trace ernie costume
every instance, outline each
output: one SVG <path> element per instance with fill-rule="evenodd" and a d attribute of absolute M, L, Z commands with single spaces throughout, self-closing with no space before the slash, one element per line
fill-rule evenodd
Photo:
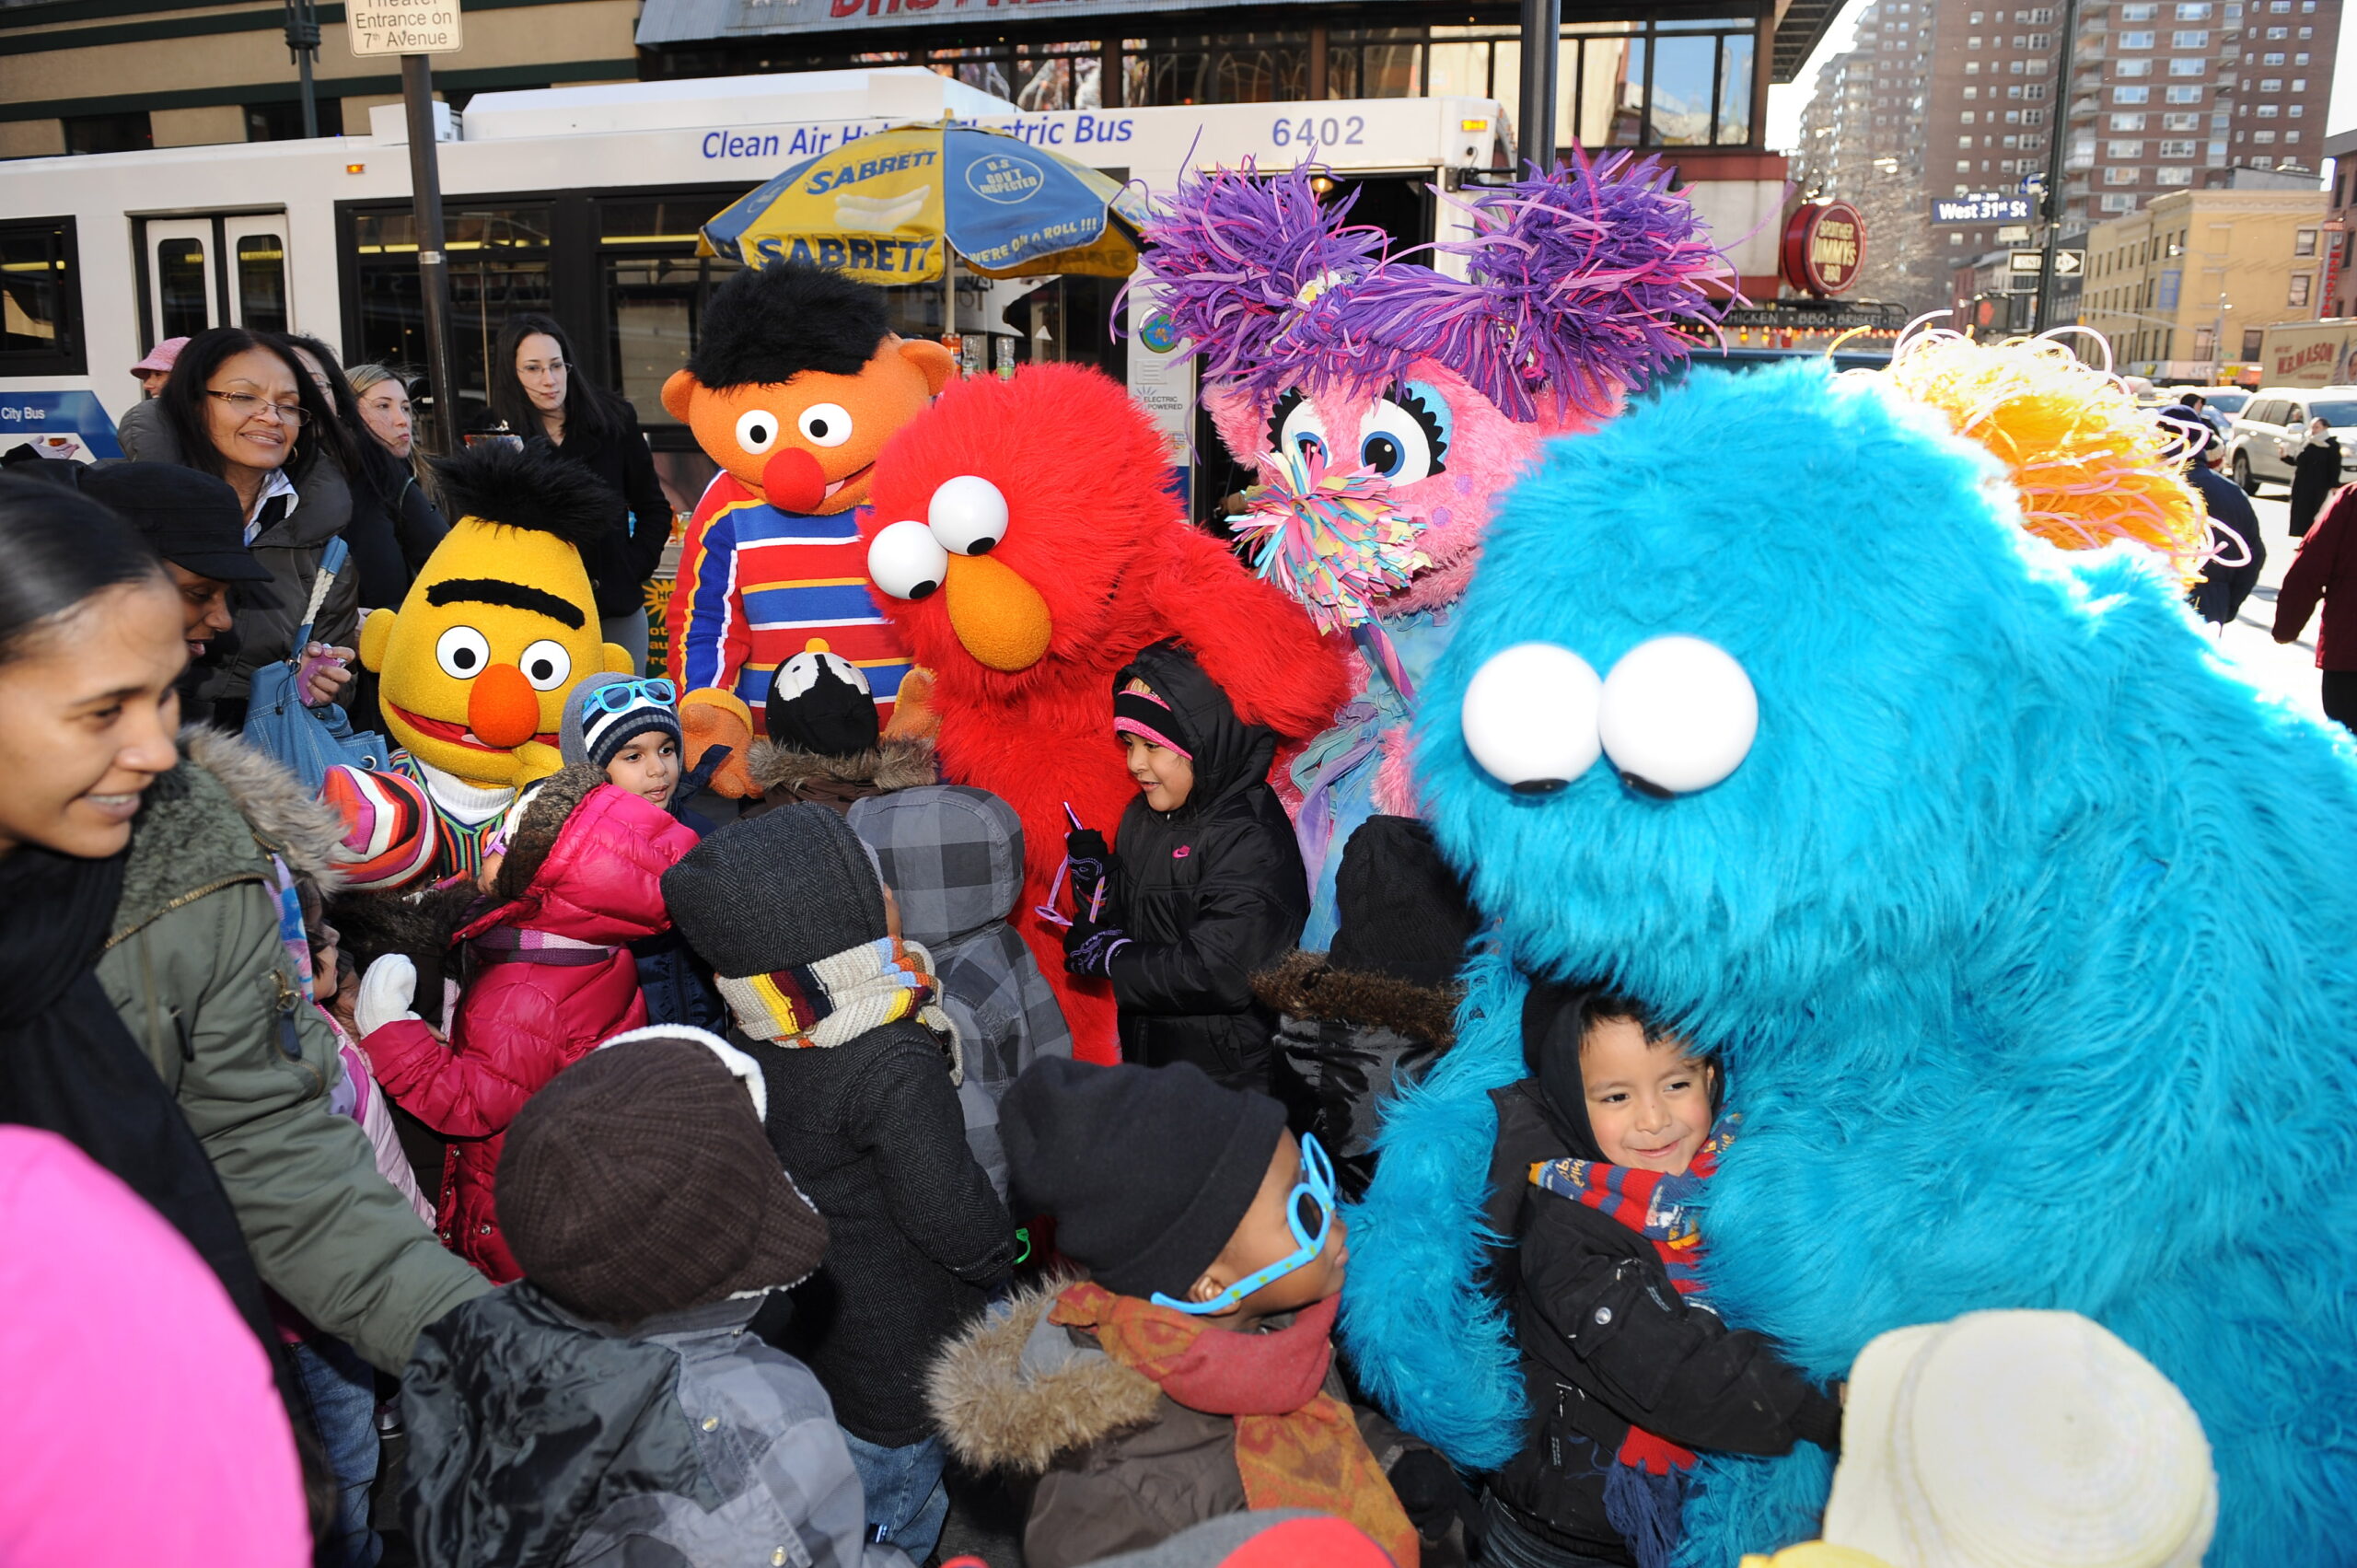
<path fill-rule="evenodd" d="M 900 633 L 878 610 L 866 585 L 865 549 L 857 524 L 879 449 L 948 383 L 955 362 L 942 345 L 892 334 L 882 291 L 808 265 L 787 263 L 739 273 L 714 294 L 695 355 L 664 385 L 664 402 L 721 469 L 698 502 L 683 545 L 668 616 L 669 673 L 681 692 L 680 714 L 691 765 L 715 743 L 734 748 L 711 786 L 734 797 L 756 793 L 747 768 L 751 739 L 761 731 L 774 670 L 817 639 L 864 671 L 884 724 L 890 724 L 911 663 Z"/>

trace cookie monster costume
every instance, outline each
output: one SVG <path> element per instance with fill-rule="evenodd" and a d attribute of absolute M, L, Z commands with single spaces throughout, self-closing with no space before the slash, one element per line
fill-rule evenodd
<path fill-rule="evenodd" d="M 1746 1130 L 1710 1181 L 1703 1225 L 1711 1297 L 1730 1323 L 1771 1332 L 1812 1376 L 1837 1379 L 1877 1333 L 1987 1307 L 2070 1308 L 2099 1320 L 2162 1368 L 2197 1409 L 2215 1453 L 2223 1499 L 2212 1565 L 2346 1562 L 2357 1502 L 2357 1268 L 2344 1244 L 2357 1225 L 2357 749 L 2253 693 L 2205 648 L 2167 563 L 2138 548 L 2067 555 L 2026 534 L 1995 461 L 1907 400 L 1800 365 L 1746 377 L 1703 372 L 1588 439 L 1559 442 L 1504 505 L 1418 720 L 1418 762 L 1435 833 L 1496 923 L 1494 947 L 1471 964 L 1457 1047 L 1391 1109 L 1369 1198 L 1354 1216 L 1341 1330 L 1365 1385 L 1411 1429 L 1478 1470 L 1514 1452 L 1527 1412 L 1505 1318 L 1481 1288 L 1479 1214 L 1494 1120 L 1486 1091 L 1524 1075 L 1518 1023 L 1527 975 L 1607 980 L 1721 1059 Z M 1687 1481 L 1678 1562 L 1716 1565 L 1811 1535 L 1829 1479 L 1826 1455 L 1807 1446 L 1782 1460 L 1705 1455 Z"/>
<path fill-rule="evenodd" d="M 1228 450 L 1263 477 L 1236 528 L 1257 574 L 1299 600 L 1322 631 L 1344 633 L 1355 645 L 1353 702 L 1289 766 L 1298 834 L 1314 896 L 1305 946 L 1324 949 L 1336 931 L 1335 882 L 1343 844 L 1373 812 L 1416 813 L 1404 744 L 1418 687 L 1449 634 L 1451 610 L 1473 569 L 1496 496 L 1527 467 L 1546 436 L 1590 429 L 1619 412 L 1623 395 L 1691 346 L 1677 329 L 1716 315 L 1734 280 L 1691 205 L 1657 162 L 1617 152 L 1459 198 L 1474 235 L 1434 248 L 1435 264 L 1462 266 L 1465 278 L 1388 253 L 1385 231 L 1347 221 L 1353 199 L 1321 202 L 1313 164 L 1265 177 L 1251 166 L 1188 175 L 1159 206 L 1144 260 L 1177 329 L 1203 357 L 1204 401 Z"/>

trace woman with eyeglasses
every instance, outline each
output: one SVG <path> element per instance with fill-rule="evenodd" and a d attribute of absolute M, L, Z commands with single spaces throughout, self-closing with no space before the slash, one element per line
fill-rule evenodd
<path fill-rule="evenodd" d="M 252 672 L 294 653 L 293 637 L 304 621 L 324 550 L 352 520 L 353 496 L 346 477 L 359 466 L 359 450 L 291 344 L 276 335 L 220 327 L 192 339 L 157 399 L 158 424 L 142 442 L 139 458 L 187 466 L 226 481 L 237 494 L 251 553 L 273 575 L 265 595 L 252 595 L 235 609 L 234 647 L 197 693 L 215 727 L 242 728 Z M 352 662 L 358 621 L 357 573 L 346 569 L 332 583 L 313 624 L 316 641 L 303 651 L 310 657 Z M 348 699 L 351 670 L 331 661 L 313 664 L 306 697 L 314 703 Z"/>
<path fill-rule="evenodd" d="M 508 318 L 496 341 L 487 378 L 493 428 L 527 441 L 546 438 L 562 457 L 587 467 L 617 497 L 614 528 L 606 540 L 583 551 L 602 623 L 603 638 L 633 651 L 643 672 L 649 651 L 644 593 L 670 536 L 674 507 L 662 488 L 634 407 L 580 372 L 563 326 L 547 315 L 528 313 Z"/>

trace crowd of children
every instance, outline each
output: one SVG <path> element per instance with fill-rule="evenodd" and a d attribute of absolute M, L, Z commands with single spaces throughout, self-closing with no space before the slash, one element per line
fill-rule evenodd
<path fill-rule="evenodd" d="M 462 1300 L 424 1329 L 393 1401 L 349 1346 L 276 1304 L 331 1486 L 320 1560 L 370 1565 L 379 1419 L 408 1432 L 398 1522 L 421 1562 L 923 1564 L 941 1546 L 954 1474 L 994 1475 L 1024 1500 L 1021 1556 L 1033 1568 L 1112 1562 L 1390 1562 L 1397 1568 L 1661 1568 L 1678 1551 L 1684 1479 L 1700 1454 L 1842 1453 L 1827 1533 L 1894 1566 L 1998 1560 L 1945 1539 L 1941 1487 L 1994 1486 L 1990 1456 L 1900 1434 L 1944 1388 L 1921 1365 L 2026 1367 L 2013 1392 L 2132 1415 L 2173 1483 L 2135 1492 L 2115 1563 L 2197 1562 L 2217 1509 L 2200 1429 L 2177 1391 L 2119 1342 L 2067 1314 L 1983 1315 L 1861 1357 L 1851 1385 L 1820 1386 L 1713 1310 L 1702 1268 L 1706 1184 L 1739 1131 L 1719 1066 L 1622 995 L 1538 984 L 1521 1018 L 1527 1076 L 1495 1093 L 1485 1287 L 1512 1325 L 1532 1417 L 1510 1461 L 1467 1476 L 1359 1396 L 1333 1339 L 1351 1251 L 1345 1214 L 1381 1156 L 1380 1107 L 1448 1051 L 1475 910 L 1420 823 L 1377 815 L 1344 848 L 1331 949 L 1297 951 L 1310 901 L 1301 854 L 1269 778 L 1277 746 L 1175 641 L 1131 659 L 1105 691 L 1104 740 L 1138 784 L 1113 846 L 1077 824 L 1066 841 L 1068 910 L 1025 911 L 1023 824 L 995 795 L 935 782 L 927 747 L 882 741 L 861 672 L 817 643 L 779 669 L 751 772 L 773 796 L 718 825 L 697 815 L 671 682 L 593 673 L 566 691 L 557 737 L 564 768 L 517 794 L 472 872 L 422 890 L 336 889 L 322 846 L 273 858 L 279 935 L 343 1063 L 333 1108 L 365 1130 L 379 1172 L 495 1290 Z M 1120 1005 L 1121 1064 L 1077 1063 L 1054 995 L 1014 923 L 1058 915 L 1070 973 L 1107 980 Z M 60 1179 L 53 1150 L 0 1144 L 0 1206 Z M 273 764 L 215 739 L 214 772 Z M 2065 1471 L 2089 1449 L 2057 1439 L 2045 1458 Z"/>

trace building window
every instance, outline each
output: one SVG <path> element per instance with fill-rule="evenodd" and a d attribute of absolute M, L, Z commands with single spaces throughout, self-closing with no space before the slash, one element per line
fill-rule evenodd
<path fill-rule="evenodd" d="M 2308 273 L 2297 273 L 2291 278 L 2287 305 L 2293 307 L 2305 307 L 2309 303 L 2313 280 Z"/>
<path fill-rule="evenodd" d="M 2165 113 L 2162 117 L 2162 129 L 2170 132 L 2198 132 L 2200 127 L 2200 116 L 2197 113 Z"/>
<path fill-rule="evenodd" d="M 1963 88 L 1962 96 L 1965 101 L 1976 101 L 1979 94 L 1979 87 L 1972 86 L 1968 86 Z"/>
<path fill-rule="evenodd" d="M 2186 29 L 2172 32 L 2172 49 L 2189 50 L 2204 50 L 2209 47 L 2210 34 L 2206 29 Z"/>
<path fill-rule="evenodd" d="M 2304 116 L 2304 105 L 2293 103 L 2289 106 L 2286 112 L 2288 118 L 2299 118 Z"/>
<path fill-rule="evenodd" d="M 2165 101 L 2174 104 L 2197 104 L 2201 101 L 2202 87 L 2196 87 L 2170 86 L 2165 89 Z"/>
<path fill-rule="evenodd" d="M 2165 140 L 2158 144 L 2155 156 L 2164 159 L 2180 158 L 2189 159 L 2197 156 L 2197 144 L 2189 140 Z"/>
<path fill-rule="evenodd" d="M 1968 37 L 1967 47 L 1972 50 L 1980 50 L 1983 44 L 1983 39 L 1978 35 L 1973 35 Z"/>
<path fill-rule="evenodd" d="M 153 147 L 152 127 L 147 110 L 124 113 L 65 116 L 63 121 L 65 151 L 70 155 L 106 153 L 145 149 Z"/>
<path fill-rule="evenodd" d="M 2262 156 L 2255 156 L 2249 160 L 2251 167 L 2260 169 L 2267 169 L 2273 168 L 2273 160 L 2271 157 Z"/>
<path fill-rule="evenodd" d="M 1972 148 L 1975 145 L 1975 137 L 1968 134 L 1960 137 L 1958 141 L 1958 147 L 1966 149 Z"/>
<path fill-rule="evenodd" d="M 1959 232 L 1951 232 L 1947 238 L 1951 248 L 1960 248 L 1964 242 L 1964 235 Z"/>
<path fill-rule="evenodd" d="M 2292 78 L 2290 83 L 2291 90 L 2295 93 L 2305 92 L 2307 85 L 2305 78 Z"/>
<path fill-rule="evenodd" d="M 2150 101 L 2150 88 L 2146 87 L 2122 87 L 2112 88 L 2112 101 L 2116 104 L 2144 104 Z"/>
<path fill-rule="evenodd" d="M 2109 128 L 2115 132 L 2142 132 L 2146 127 L 2148 116 L 2140 113 L 2116 114 L 2109 117 Z"/>
<path fill-rule="evenodd" d="M 2158 4 L 2145 3 L 2132 3 L 2121 5 L 2119 15 L 2122 22 L 2143 22 L 2156 19 L 2159 9 Z"/>
<path fill-rule="evenodd" d="M 2179 21 L 2206 21 L 2212 18 L 2213 6 L 2209 0 L 2183 0 L 2174 7 L 2174 17 Z"/>
<path fill-rule="evenodd" d="M 2123 60 L 2117 62 L 2116 75 L 2124 78 L 2137 78 L 2152 75 L 2153 62 L 2149 59 Z"/>
<path fill-rule="evenodd" d="M 2299 138 L 2299 132 L 2295 130 L 2287 130 L 2283 134 L 2282 140 L 2287 144 L 2298 143 Z"/>
<path fill-rule="evenodd" d="M 2257 117 L 2263 119 L 2273 119 L 2279 116 L 2279 107 L 2272 103 L 2262 103 L 2256 107 Z"/>
<path fill-rule="evenodd" d="M 2100 198 L 2100 210 L 2107 213 L 2126 213 L 2133 210 L 2135 197 L 2131 193 L 2105 193 Z"/>
<path fill-rule="evenodd" d="M 2022 111 L 2022 122 L 2026 125 L 2042 125 L 2045 119 L 2045 111 L 2041 109 L 2037 110 L 2026 110 Z"/>
<path fill-rule="evenodd" d="M 2295 232 L 2294 256 L 2298 258 L 2313 257 L 2316 252 L 2317 231 L 2314 229 L 2302 229 Z"/>
<path fill-rule="evenodd" d="M 2132 185 L 2139 183 L 2141 179 L 2141 170 L 2135 168 L 2123 168 L 2114 167 L 2104 169 L 2104 183 L 2111 186 Z"/>
<path fill-rule="evenodd" d="M 83 375 L 87 369 L 80 332 L 75 220 L 62 218 L 0 223 L 0 373 L 15 375 Z"/>
<path fill-rule="evenodd" d="M 2048 85 L 2044 83 L 2034 83 L 2020 88 L 2012 89 L 2009 93 L 2009 97 L 2017 95 L 2024 99 L 2033 101 L 2045 99 L 2048 92 Z"/>
<path fill-rule="evenodd" d="M 2258 84 L 2258 87 L 2261 92 L 2273 93 L 2281 91 L 2282 87 L 2282 82 L 2281 78 L 2264 78 Z"/>
<path fill-rule="evenodd" d="M 2276 140 L 2276 134 L 2270 130 L 2263 130 L 2254 134 L 2253 139 L 2256 144 L 2262 145 L 2272 145 Z"/>
<path fill-rule="evenodd" d="M 2119 35 L 2120 48 L 2124 50 L 2150 50 L 2155 46 L 2156 32 L 2148 30 L 2125 31 Z"/>
<path fill-rule="evenodd" d="M 2270 41 L 2278 41 L 2287 39 L 2289 30 L 2283 27 L 2272 27 L 2265 29 L 2265 37 Z"/>
<path fill-rule="evenodd" d="M 2282 66 L 2285 62 L 2285 56 L 2281 52 L 2270 52 L 2262 55 L 2262 64 L 2268 66 Z"/>
<path fill-rule="evenodd" d="M 1965 73 L 1968 75 L 1976 75 L 1980 74 L 1980 63 L 1977 61 L 1969 61 L 1965 64 Z"/>
<path fill-rule="evenodd" d="M 1956 168 L 1958 173 L 1971 173 L 1972 166 L 1970 160 L 1957 160 Z M 1968 188 L 1960 184 L 1956 189 L 1954 193 L 1958 196 L 1968 194 Z"/>
<path fill-rule="evenodd" d="M 2156 183 L 2162 187 L 2190 186 L 2192 180 L 2192 168 L 2189 166 L 2170 166 L 2163 165 L 2156 169 Z"/>
<path fill-rule="evenodd" d="M 1960 112 L 1960 122 L 1968 125 L 1976 123 L 1976 111 L 1968 110 Z"/>
<path fill-rule="evenodd" d="M 2106 157 L 2117 161 L 2134 161 L 2142 158 L 2144 144 L 2141 141 L 2113 140 L 2106 143 Z"/>
<path fill-rule="evenodd" d="M 247 140 L 250 142 L 299 140 L 304 137 L 303 120 L 300 102 L 289 100 L 244 107 Z M 343 99 L 334 96 L 317 99 L 314 117 L 318 134 L 323 137 L 343 134 Z"/>
<path fill-rule="evenodd" d="M 2296 65 L 2305 66 L 2309 64 L 2309 56 L 2306 52 L 2294 53 L 2293 57 L 2293 64 Z"/>
<path fill-rule="evenodd" d="M 2179 57 L 2169 60 L 2168 75 L 2177 78 L 2200 77 L 2205 75 L 2208 64 L 2206 60 L 2197 57 Z"/>

